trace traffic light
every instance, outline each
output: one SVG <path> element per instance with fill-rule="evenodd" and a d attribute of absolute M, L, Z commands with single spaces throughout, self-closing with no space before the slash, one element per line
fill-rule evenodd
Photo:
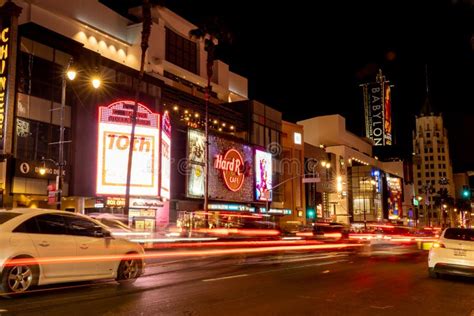
<path fill-rule="evenodd" d="M 312 208 L 308 208 L 306 214 L 307 214 L 307 218 L 314 219 L 315 217 L 315 210 Z"/>
<path fill-rule="evenodd" d="M 471 196 L 471 192 L 469 187 L 468 186 L 464 186 L 463 189 L 462 193 L 462 197 L 465 199 L 470 199 Z"/>

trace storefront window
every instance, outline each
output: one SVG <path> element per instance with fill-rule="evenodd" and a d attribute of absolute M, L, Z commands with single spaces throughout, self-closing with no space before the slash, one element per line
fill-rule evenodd
<path fill-rule="evenodd" d="M 352 166 L 352 174 L 353 210 L 353 222 L 361 222 L 366 221 L 368 222 L 382 220 L 382 206 L 380 188 L 380 178 L 373 173 L 372 167 L 368 166 Z"/>

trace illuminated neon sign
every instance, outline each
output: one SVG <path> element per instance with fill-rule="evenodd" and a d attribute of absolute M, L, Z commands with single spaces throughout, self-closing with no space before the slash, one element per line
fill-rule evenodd
<path fill-rule="evenodd" d="M 162 118 L 161 149 L 161 189 L 160 194 L 162 198 L 170 199 L 170 192 L 171 162 L 171 125 L 169 116 L 168 112 L 165 112 Z"/>
<path fill-rule="evenodd" d="M 9 40 L 9 27 L 6 27 L 1 30 L 0 37 L 0 149 L 2 152 L 5 148 L 5 113 L 6 89 L 8 62 Z"/>
<path fill-rule="evenodd" d="M 244 182 L 245 175 L 243 174 L 244 162 L 242 155 L 238 151 L 234 149 L 230 149 L 223 155 L 216 155 L 214 162 L 214 168 L 221 170 L 226 185 L 228 189 L 235 192 L 240 190 Z"/>
<path fill-rule="evenodd" d="M 137 120 L 134 140 L 130 140 L 131 126 L 131 117 L 134 106 L 134 101 L 119 101 L 104 107 L 99 108 L 98 158 L 97 166 L 96 193 L 104 195 L 125 195 L 128 158 L 129 147 L 133 145 L 132 173 L 130 187 L 130 194 L 137 196 L 157 196 L 159 192 L 159 142 L 160 118 L 158 114 L 152 112 L 142 104 L 138 103 Z"/>

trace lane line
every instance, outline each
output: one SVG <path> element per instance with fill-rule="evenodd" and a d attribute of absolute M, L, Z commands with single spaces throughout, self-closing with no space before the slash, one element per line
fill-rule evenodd
<path fill-rule="evenodd" d="M 349 260 L 335 260 L 337 261 L 332 261 L 313 264 L 294 267 L 285 268 L 269 270 L 258 272 L 251 274 L 245 274 L 235 275 L 224 277 L 219 278 L 207 279 L 201 280 L 204 282 L 216 281 L 220 280 L 231 279 L 235 278 L 244 277 L 261 274 L 269 273 L 273 272 L 289 270 L 298 269 L 309 267 L 318 266 L 328 265 L 342 262 L 346 262 Z"/>
<path fill-rule="evenodd" d="M 207 279 L 201 280 L 204 282 L 209 282 L 222 280 L 229 279 L 244 277 L 249 276 L 248 274 L 239 274 L 241 275 L 236 275 L 224 277 L 218 278 Z"/>

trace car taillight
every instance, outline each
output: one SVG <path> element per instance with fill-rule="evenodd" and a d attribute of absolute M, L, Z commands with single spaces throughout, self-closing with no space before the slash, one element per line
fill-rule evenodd
<path fill-rule="evenodd" d="M 446 247 L 443 243 L 439 242 L 434 242 L 433 244 L 433 248 L 446 248 Z"/>

